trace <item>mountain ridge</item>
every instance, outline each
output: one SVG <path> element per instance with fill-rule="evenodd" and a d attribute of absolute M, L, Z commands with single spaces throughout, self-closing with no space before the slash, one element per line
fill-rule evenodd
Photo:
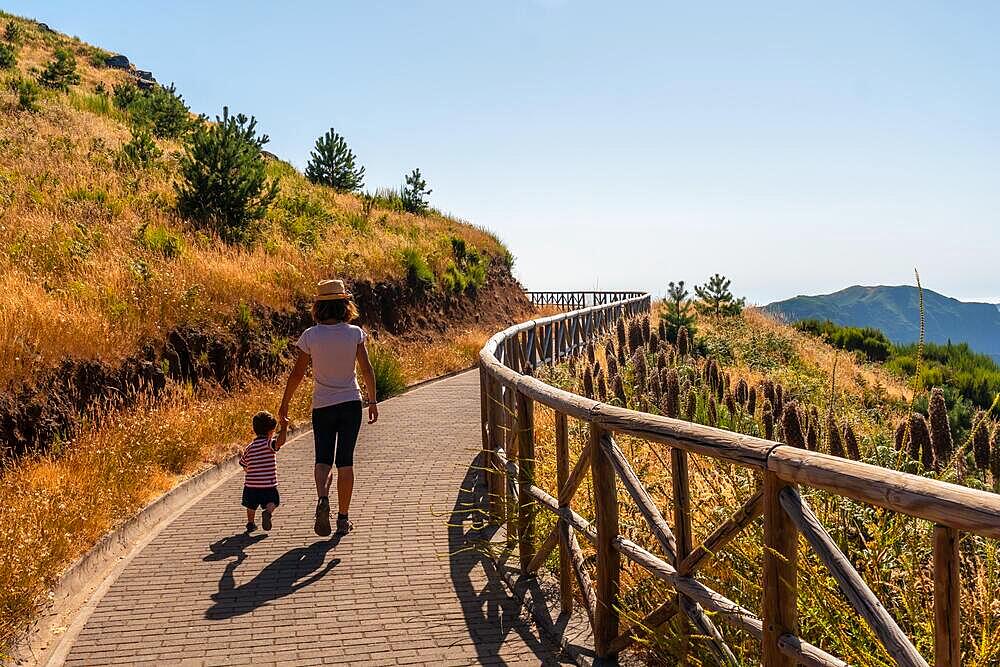
<path fill-rule="evenodd" d="M 918 340 L 920 328 L 919 289 L 910 285 L 880 286 L 853 285 L 829 294 L 813 295 L 801 295 L 768 304 L 762 309 L 790 322 L 806 319 L 829 320 L 844 326 L 874 327 L 880 329 L 893 341 L 899 343 L 910 343 Z M 962 301 L 924 288 L 925 320 L 925 340 L 939 343 L 966 342 L 975 350 L 991 356 L 1000 362 L 1000 303 Z"/>

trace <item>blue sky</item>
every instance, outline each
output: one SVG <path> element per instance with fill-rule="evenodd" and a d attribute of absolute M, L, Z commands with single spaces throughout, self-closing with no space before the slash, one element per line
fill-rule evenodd
<path fill-rule="evenodd" d="M 224 106 L 256 116 L 274 151 L 302 168 L 316 137 L 332 126 L 345 136 L 367 169 L 366 186 L 399 185 L 405 172 L 419 166 L 432 187 L 434 206 L 494 230 L 513 250 L 522 282 L 533 289 L 641 288 L 661 293 L 670 279 L 700 282 L 717 270 L 731 276 L 736 291 L 759 303 L 803 293 L 824 293 L 852 284 L 909 283 L 918 266 L 925 286 L 955 297 L 1000 301 L 1000 39 L 1000 4 L 991 2 L 695 3 L 624 3 L 514 0 L 487 2 L 4 2 L 2 7 L 127 56 L 164 82 L 174 81 L 194 111 L 215 115 Z"/>

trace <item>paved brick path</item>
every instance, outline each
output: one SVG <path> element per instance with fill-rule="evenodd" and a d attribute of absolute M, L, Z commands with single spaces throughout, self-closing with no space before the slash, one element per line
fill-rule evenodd
<path fill-rule="evenodd" d="M 318 539 L 311 530 L 315 495 L 312 479 L 312 439 L 309 433 L 291 443 L 279 454 L 279 487 L 283 498 L 271 534 L 242 535 L 245 514 L 240 505 L 241 473 L 233 476 L 171 523 L 138 554 L 104 596 L 73 645 L 66 664 L 81 665 L 126 664 L 331 664 L 370 665 L 561 664 L 552 645 L 542 639 L 517 602 L 508 597 L 491 561 L 473 546 L 485 536 L 471 526 L 483 493 L 480 474 L 474 465 L 480 446 L 478 374 L 473 372 L 432 384 L 385 402 L 378 425 L 363 427 L 356 458 L 356 492 L 351 514 L 357 530 L 342 539 Z"/>

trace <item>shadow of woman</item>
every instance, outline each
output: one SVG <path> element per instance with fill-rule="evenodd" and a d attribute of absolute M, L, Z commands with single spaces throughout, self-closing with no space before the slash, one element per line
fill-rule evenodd
<path fill-rule="evenodd" d="M 247 556 L 241 548 L 237 554 L 229 547 L 220 547 L 218 551 L 212 546 L 212 552 L 202 560 L 220 560 L 227 556 L 218 554 L 231 553 L 236 556 L 236 560 L 228 563 L 219 581 L 218 592 L 210 596 L 214 603 L 205 613 L 205 618 L 212 620 L 222 620 L 249 613 L 270 602 L 293 593 L 318 581 L 340 562 L 339 557 L 326 561 L 326 556 L 339 542 L 339 537 L 318 541 L 308 546 L 293 548 L 267 565 L 251 580 L 239 586 L 235 586 L 234 571 Z"/>
<path fill-rule="evenodd" d="M 481 452 L 470 466 L 462 483 L 449 519 L 448 527 L 451 580 L 460 600 L 469 634 L 474 639 L 477 653 L 481 660 L 499 661 L 490 664 L 507 664 L 497 655 L 511 632 L 515 632 L 540 660 L 540 664 L 559 664 L 552 656 L 552 645 L 532 632 L 533 622 L 526 622 L 525 611 L 520 601 L 510 595 L 498 567 L 503 567 L 504 556 L 499 564 L 492 552 L 498 547 L 489 543 L 500 528 L 488 521 L 488 494 L 485 482 L 485 472 L 482 467 L 484 458 Z M 486 585 L 480 590 L 472 575 L 480 568 L 486 575 Z M 538 590 L 532 576 L 519 579 L 518 586 Z"/>

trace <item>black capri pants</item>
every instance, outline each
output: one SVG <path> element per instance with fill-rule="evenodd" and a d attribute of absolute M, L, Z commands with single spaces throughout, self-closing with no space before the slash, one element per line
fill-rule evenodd
<path fill-rule="evenodd" d="M 362 402 L 357 400 L 337 404 L 312 410 L 312 421 L 315 450 L 315 460 L 316 464 L 334 465 L 338 468 L 352 466 L 354 452 L 362 421 Z"/>

